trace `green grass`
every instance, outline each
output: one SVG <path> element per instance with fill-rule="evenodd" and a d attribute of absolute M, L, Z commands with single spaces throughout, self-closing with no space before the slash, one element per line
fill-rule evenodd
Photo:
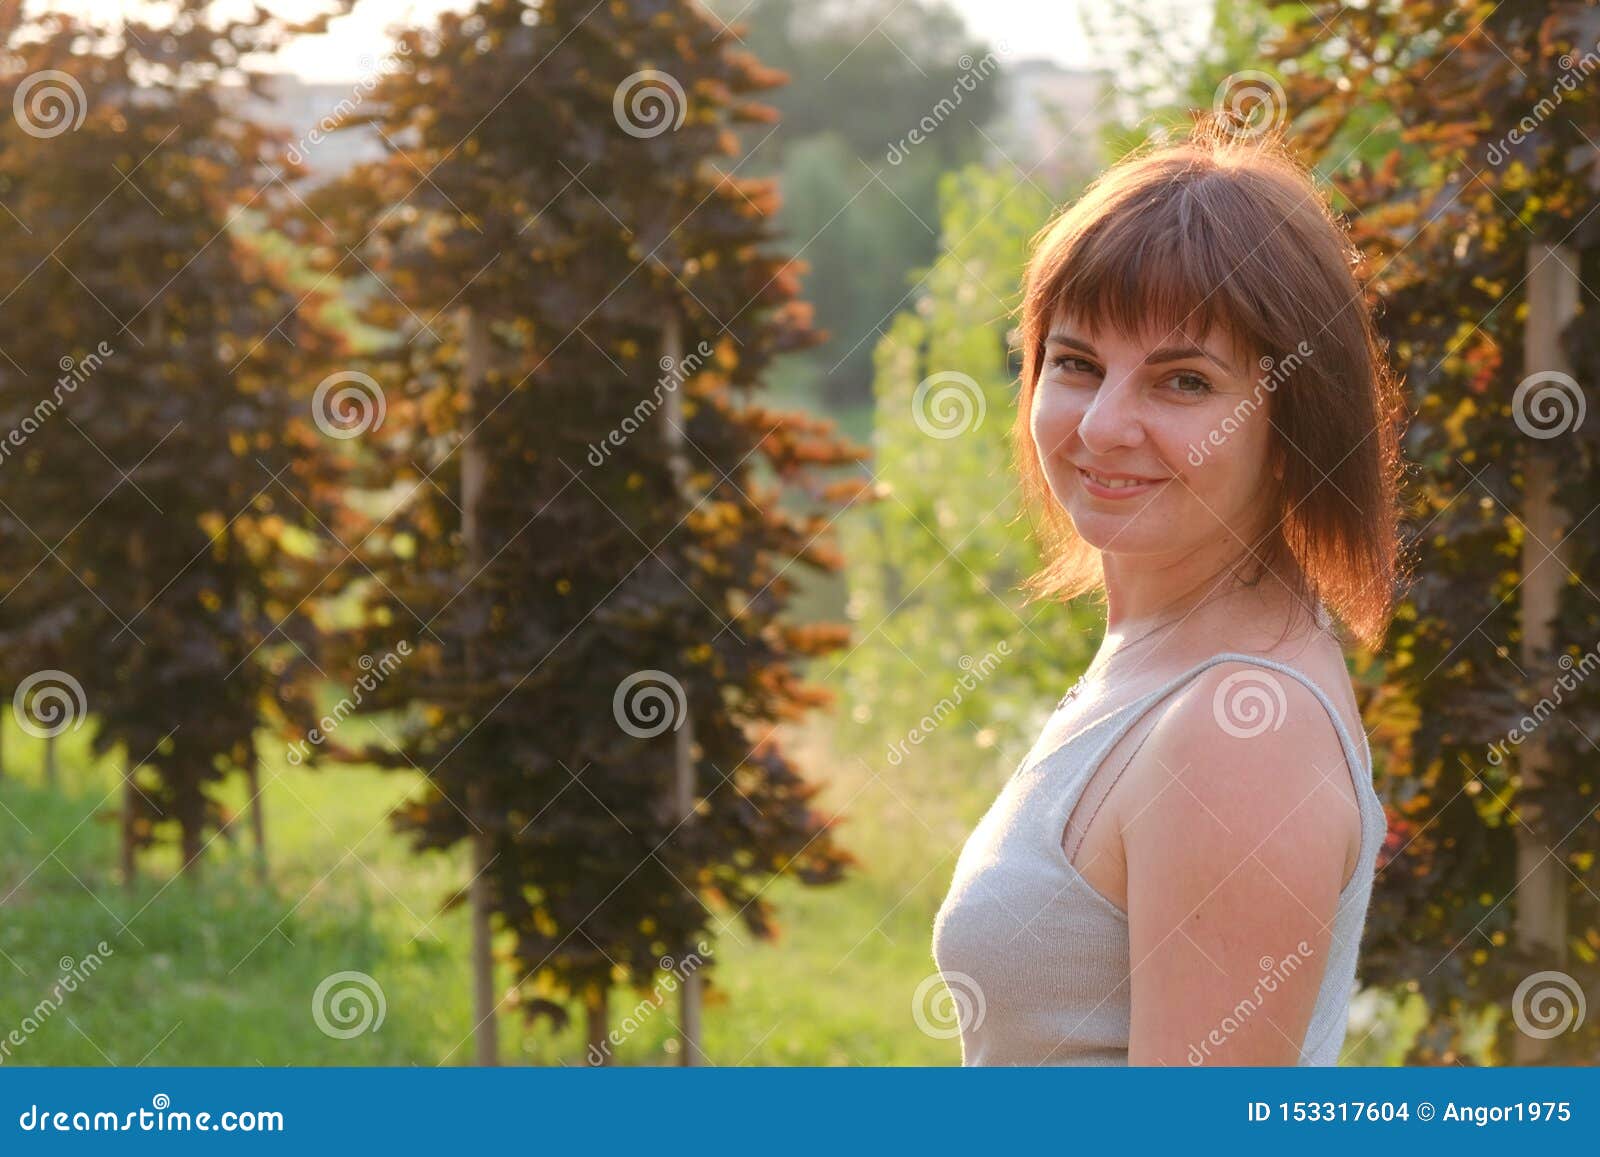
<path fill-rule="evenodd" d="M 0 1063 L 34 1065 L 426 1065 L 470 1063 L 472 1019 L 465 910 L 439 912 L 440 899 L 466 880 L 465 856 L 415 855 L 391 832 L 384 815 L 413 785 L 408 777 L 362 769 L 310 771 L 267 757 L 263 769 L 272 876 L 268 889 L 254 881 L 247 833 L 210 844 L 199 883 L 174 876 L 170 850 L 146 857 L 137 887 L 125 891 L 116 873 L 116 767 L 90 758 L 80 733 L 61 740 L 62 782 L 55 791 L 41 786 L 41 744 L 7 729 L 0 804 Z M 880 776 L 860 760 L 829 750 L 825 721 L 794 739 L 797 758 L 831 777 L 821 802 L 844 812 L 843 841 L 863 861 L 846 883 L 816 889 L 779 878 L 764 895 L 777 905 L 783 935 L 760 944 L 733 921 L 717 939 L 715 977 L 705 1009 L 704 1046 L 715 1064 L 895 1065 L 959 1063 L 959 1044 L 919 1032 L 912 1016 L 912 992 L 932 971 L 931 924 L 966 833 L 998 786 L 1003 772 L 960 759 Z M 348 969 L 367 973 L 381 986 L 386 1008 L 382 1027 L 345 1040 L 326 1035 L 313 1018 L 312 995 L 325 977 Z M 499 1019 L 505 1063 L 580 1064 L 585 1051 L 579 1019 L 559 1034 L 510 1012 Z M 647 1012 L 616 1054 L 622 1064 L 674 1064 L 675 1000 Z M 30 1020 L 39 1001 L 103 940 L 112 949 L 99 968 L 35 1024 Z M 1369 1038 L 1358 1063 L 1382 1063 L 1413 1029 L 1386 1011 L 1382 1030 Z M 614 1025 L 642 998 L 628 991 L 613 997 Z"/>

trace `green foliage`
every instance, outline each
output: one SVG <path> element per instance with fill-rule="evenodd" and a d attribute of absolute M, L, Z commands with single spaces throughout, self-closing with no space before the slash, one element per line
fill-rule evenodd
<path fill-rule="evenodd" d="M 816 349 L 788 359 L 811 397 L 847 414 L 871 405 L 872 348 L 890 317 L 905 305 L 904 275 L 933 259 L 936 247 L 937 188 L 941 173 L 978 158 L 988 149 L 982 131 L 999 107 L 1006 55 L 972 38 L 958 13 L 939 0 L 723 0 L 711 6 L 723 19 L 732 20 L 745 48 L 790 79 L 769 98 L 781 117 L 778 127 L 758 123 L 742 133 L 750 154 L 740 163 L 741 172 L 783 175 L 783 206 L 777 221 L 808 268 L 803 287 L 827 340 Z M 906 138 L 920 127 L 926 138 L 913 145 Z"/>
<path fill-rule="evenodd" d="M 1427 0 L 1398 0 L 1357 9 L 1327 4 L 1285 6 L 1298 16 L 1279 47 L 1302 140 L 1331 165 L 1379 107 L 1393 118 L 1383 131 L 1400 142 L 1374 162 L 1349 165 L 1341 185 L 1360 212 L 1355 228 L 1377 276 L 1384 329 L 1407 383 L 1413 415 L 1406 452 L 1418 467 L 1409 530 L 1419 569 L 1389 638 L 1369 719 L 1390 786 L 1391 836 L 1375 895 L 1364 961 L 1368 979 L 1412 987 L 1426 998 L 1433 1017 L 1410 1056 L 1412 1063 L 1450 1063 L 1469 1051 L 1464 1038 L 1485 1010 L 1510 1005 L 1519 983 L 1537 971 L 1562 969 L 1590 993 L 1600 979 L 1600 902 L 1588 884 L 1600 846 L 1592 736 L 1600 732 L 1600 687 L 1567 671 L 1600 637 L 1600 602 L 1584 579 L 1600 560 L 1600 531 L 1588 516 L 1600 502 L 1599 437 L 1593 419 L 1529 436 L 1537 413 L 1513 399 L 1524 368 L 1529 245 L 1561 241 L 1577 250 L 1584 310 L 1563 340 L 1578 383 L 1600 381 L 1600 343 L 1587 316 L 1600 270 L 1600 229 L 1595 228 L 1597 102 L 1572 70 L 1583 53 L 1600 51 L 1600 13 L 1577 2 L 1463 6 Z M 1530 667 L 1522 655 L 1522 550 L 1530 469 L 1541 459 L 1555 472 L 1558 502 L 1569 513 L 1562 565 L 1567 569 L 1551 650 Z M 1567 943 L 1554 950 L 1518 938 L 1519 827 L 1566 868 Z M 1539 729 L 1554 763 L 1536 790 L 1519 774 L 1519 748 L 1507 738 L 1541 699 L 1553 696 L 1560 710 Z M 1552 1059 L 1593 1062 L 1600 1039 L 1600 1019 L 1551 1039 Z M 1502 1016 L 1492 1056 L 1504 1062 L 1516 1028 Z M 1336 39 L 1321 29 L 1337 19 Z"/>
<path fill-rule="evenodd" d="M 1011 319 L 1018 302 L 1028 242 L 1055 207 L 1039 189 L 971 165 L 942 181 L 941 254 L 918 283 L 914 306 L 897 315 L 876 350 L 876 465 L 881 502 L 851 515 L 845 548 L 852 560 L 850 614 L 862 636 L 837 675 L 856 726 L 847 741 L 879 760 L 918 759 L 909 730 L 927 731 L 924 714 L 945 728 L 939 742 L 988 747 L 1030 743 L 1044 715 L 1093 656 L 1091 608 L 1025 603 L 1017 585 L 1038 566 L 1038 554 L 1020 514 L 1022 501 L 1009 443 L 1017 367 L 1009 353 Z"/>

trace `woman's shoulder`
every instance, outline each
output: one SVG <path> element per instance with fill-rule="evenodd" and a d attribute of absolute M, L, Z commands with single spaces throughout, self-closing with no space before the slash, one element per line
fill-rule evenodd
<path fill-rule="evenodd" d="M 1225 867 L 1250 856 L 1267 864 L 1306 857 L 1347 865 L 1360 845 L 1360 811 L 1342 737 L 1329 710 L 1310 686 L 1268 664 L 1223 657 L 1183 682 L 1160 709 L 1130 768 L 1141 782 L 1125 842 L 1135 827 L 1144 827 L 1145 847 L 1159 850 L 1176 838 L 1201 842 L 1214 862 Z"/>

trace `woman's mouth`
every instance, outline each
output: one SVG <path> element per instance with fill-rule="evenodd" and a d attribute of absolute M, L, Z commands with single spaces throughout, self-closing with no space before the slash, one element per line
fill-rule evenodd
<path fill-rule="evenodd" d="M 1147 494 L 1169 479 L 1165 478 L 1152 478 L 1123 474 L 1102 474 L 1077 467 L 1080 480 L 1087 491 L 1096 498 L 1125 499 Z"/>

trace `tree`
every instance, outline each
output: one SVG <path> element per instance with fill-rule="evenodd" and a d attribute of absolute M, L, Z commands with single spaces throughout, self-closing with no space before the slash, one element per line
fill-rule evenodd
<path fill-rule="evenodd" d="M 1600 283 L 1600 231 L 1595 217 L 1600 119 L 1582 81 L 1600 66 L 1600 13 L 1583 4 L 1468 5 L 1399 0 L 1360 8 L 1306 5 L 1276 48 L 1297 133 L 1357 208 L 1356 230 L 1377 271 L 1386 331 L 1407 380 L 1414 416 L 1406 451 L 1419 467 L 1409 534 L 1419 569 L 1384 649 L 1379 693 L 1369 713 L 1394 815 L 1368 933 L 1367 979 L 1421 991 L 1432 1014 L 1408 1061 L 1441 1064 L 1469 1059 L 1465 1038 L 1486 1011 L 1495 1011 L 1493 1059 L 1594 1061 L 1600 1021 L 1581 1012 L 1600 979 L 1600 904 L 1589 884 L 1600 839 L 1594 808 L 1597 774 L 1590 737 L 1600 732 L 1600 687 L 1585 679 L 1599 660 L 1600 602 L 1590 584 L 1600 537 L 1588 515 L 1600 501 L 1596 424 L 1583 422 L 1588 390 L 1600 372 L 1600 340 L 1582 320 Z M 1343 161 L 1376 130 L 1398 137 L 1376 164 Z"/>
<path fill-rule="evenodd" d="M 426 785 L 395 817 L 422 849 L 473 843 L 480 1064 L 496 1060 L 488 917 L 508 933 L 522 1009 L 562 1018 L 565 999 L 580 1001 L 606 1054 L 606 995 L 614 983 L 649 984 L 664 959 L 709 936 L 716 901 L 760 936 L 774 927 L 762 881 L 778 871 L 818 884 L 838 879 L 848 859 L 810 802 L 815 791 L 772 738 L 773 727 L 827 701 L 798 678 L 797 663 L 842 645 L 843 628 L 787 622 L 791 564 L 831 571 L 839 562 L 823 538 L 828 511 L 860 490 L 815 476 L 861 457 L 813 418 L 770 411 L 750 398 L 776 355 L 815 340 L 786 260 L 772 251 L 773 186 L 716 171 L 709 160 L 731 148 L 733 123 L 771 115 L 751 97 L 781 79 L 736 50 L 696 4 L 673 0 L 605 6 L 484 0 L 463 15 L 445 14 L 431 36 L 407 32 L 373 117 L 395 150 L 312 201 L 336 231 L 328 261 L 359 253 L 387 288 L 373 307 L 402 337 L 369 371 L 386 416 L 363 431 L 350 481 L 405 497 L 367 531 L 346 588 L 360 591 L 368 619 L 346 638 L 349 654 L 373 655 L 414 639 L 417 653 L 385 680 L 367 706 L 399 715 L 392 746 L 360 753 L 388 767 L 420 769 Z M 672 789 L 685 751 L 691 764 L 690 819 Z M 682 393 L 675 428 L 662 401 Z"/>
<path fill-rule="evenodd" d="M 229 230 L 241 203 L 261 197 L 270 183 L 268 136 L 229 110 L 227 82 L 249 83 L 242 61 L 319 22 L 295 26 L 259 13 L 245 20 L 219 17 L 204 0 L 183 0 L 160 27 L 129 19 L 115 29 L 54 13 L 23 24 L 12 38 L 4 93 L 18 114 L 0 128 L 0 199 L 5 199 L 4 298 L 12 355 L 0 381 L 0 403 L 16 437 L 0 483 L 7 520 L 7 654 L 13 680 L 32 663 L 61 668 L 96 719 L 95 749 L 126 752 L 123 870 L 131 883 L 135 851 L 168 825 L 178 828 L 183 868 L 196 866 L 207 826 L 224 822 L 210 790 L 233 770 L 254 775 L 253 738 L 275 684 L 261 647 L 272 622 L 294 632 L 293 600 L 272 572 L 307 517 L 295 492 L 297 371 L 319 340 L 257 254 Z"/>

